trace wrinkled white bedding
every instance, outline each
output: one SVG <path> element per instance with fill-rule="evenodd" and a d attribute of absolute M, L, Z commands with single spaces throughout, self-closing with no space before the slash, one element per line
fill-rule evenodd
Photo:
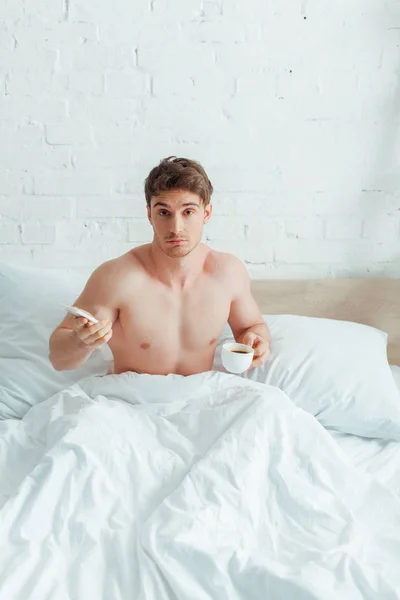
<path fill-rule="evenodd" d="M 394 600 L 400 598 L 400 498 L 378 481 L 355 467 L 325 429 L 310 415 L 295 407 L 280 390 L 224 373 L 210 372 L 188 377 L 139 375 L 132 373 L 93 378 L 73 386 L 31 409 L 22 421 L 1 422 L 0 449 L 0 600 L 207 600 Z"/>
<path fill-rule="evenodd" d="M 329 432 L 349 458 L 353 465 L 371 474 L 400 497 L 400 443 L 396 441 L 377 439 L 370 439 L 343 433 L 333 430 L 329 430 Z M 400 402 L 400 367 L 396 366 L 391 366 L 391 370 L 399 392 L 399 404 Z"/>
<path fill-rule="evenodd" d="M 392 365 L 391 364 L 390 368 L 395 381 L 397 387 L 399 391 L 399 398 L 400 396 L 400 366 Z"/>

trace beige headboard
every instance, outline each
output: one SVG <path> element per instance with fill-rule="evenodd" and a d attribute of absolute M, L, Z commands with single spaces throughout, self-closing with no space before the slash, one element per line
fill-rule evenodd
<path fill-rule="evenodd" d="M 377 279 L 334 279 L 312 280 L 252 280 L 252 286 L 253 294 L 263 314 L 296 314 L 300 315 L 331 318 L 358 322 L 374 326 L 385 331 L 389 334 L 388 357 L 390 363 L 400 365 L 400 279 Z"/>

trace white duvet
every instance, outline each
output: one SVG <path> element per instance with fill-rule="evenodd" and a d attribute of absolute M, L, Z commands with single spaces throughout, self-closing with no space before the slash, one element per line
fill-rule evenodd
<path fill-rule="evenodd" d="M 310 415 L 295 407 L 279 389 L 223 373 L 210 372 L 188 377 L 127 374 L 91 378 L 33 407 L 21 421 L 3 422 L 0 443 L 0 600 L 338 600 L 394 600 L 400 598 L 400 498 L 372 477 L 353 466 L 323 427 Z"/>

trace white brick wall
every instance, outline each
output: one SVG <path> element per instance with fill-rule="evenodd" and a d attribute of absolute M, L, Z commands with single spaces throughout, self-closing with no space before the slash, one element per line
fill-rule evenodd
<path fill-rule="evenodd" d="M 400 36 L 400 2 L 393 0 L 360 0 L 353 2 L 234 0 L 143 0 L 138 3 L 122 0 L 1 0 L 0 11 L 0 260 L 81 269 L 88 273 L 98 264 L 152 238 L 146 215 L 143 182 L 151 168 L 167 155 L 187 156 L 202 161 L 215 187 L 213 216 L 203 238 L 214 248 L 237 253 L 254 276 L 285 278 L 400 275 L 400 87 L 398 75 Z"/>

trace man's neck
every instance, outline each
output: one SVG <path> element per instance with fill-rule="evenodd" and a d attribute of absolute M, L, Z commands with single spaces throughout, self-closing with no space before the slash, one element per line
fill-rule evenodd
<path fill-rule="evenodd" d="M 191 252 L 187 256 L 180 258 L 173 258 L 168 256 L 162 251 L 154 240 L 150 245 L 150 254 L 157 279 L 171 288 L 182 289 L 189 287 L 203 270 L 205 258 L 208 251 L 207 247 L 201 243 Z"/>

